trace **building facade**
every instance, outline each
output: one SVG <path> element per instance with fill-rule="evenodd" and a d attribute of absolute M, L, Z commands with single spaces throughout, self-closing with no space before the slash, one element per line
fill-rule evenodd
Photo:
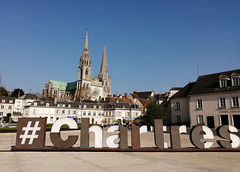
<path fill-rule="evenodd" d="M 72 118 L 80 123 L 82 118 L 89 118 L 91 124 L 111 124 L 115 123 L 120 120 L 122 123 L 124 119 L 131 119 L 133 120 L 138 117 L 141 116 L 141 112 L 138 106 L 134 104 L 130 103 L 121 102 L 99 103 L 77 102 L 57 102 L 56 104 L 52 101 L 46 101 L 38 100 L 40 101 L 35 101 L 30 105 L 24 107 L 23 117 L 47 117 L 47 123 L 53 123 L 57 120 L 64 117 Z"/>
<path fill-rule="evenodd" d="M 106 48 L 106 44 L 104 44 L 104 47 L 100 71 L 98 75 L 92 78 L 92 59 L 91 61 L 88 45 L 88 32 L 87 30 L 83 52 L 80 57 L 78 71 L 78 80 L 70 83 L 52 80 L 49 80 L 45 86 L 43 92 L 43 98 L 57 98 L 58 101 L 84 101 L 97 100 L 108 97 L 108 95 L 111 95 L 111 79 L 108 70 L 107 57 Z"/>
<path fill-rule="evenodd" d="M 197 81 L 189 84 L 177 93 L 171 98 L 171 113 L 172 123 L 178 123 L 189 122 L 190 126 L 201 125 L 206 125 L 211 128 L 215 128 L 222 125 L 230 125 L 234 126 L 240 130 L 240 109 L 239 105 L 240 91 L 240 69 L 235 70 L 212 74 L 198 77 Z"/>

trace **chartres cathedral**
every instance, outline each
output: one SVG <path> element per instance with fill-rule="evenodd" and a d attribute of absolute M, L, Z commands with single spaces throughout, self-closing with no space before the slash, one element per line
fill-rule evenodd
<path fill-rule="evenodd" d="M 111 93 L 111 79 L 108 72 L 108 68 L 106 50 L 106 44 L 104 44 L 104 48 L 103 53 L 101 66 L 99 74 L 95 77 L 91 77 L 92 66 L 92 62 L 90 56 L 88 45 L 88 32 L 87 30 L 85 41 L 84 48 L 79 61 L 78 73 L 78 77 L 77 81 L 68 83 L 66 82 L 57 81 L 53 80 L 49 80 L 45 86 L 43 92 L 43 98 L 55 98 L 59 101 L 88 101 L 93 100 L 91 101 L 97 100 L 108 97 Z"/>

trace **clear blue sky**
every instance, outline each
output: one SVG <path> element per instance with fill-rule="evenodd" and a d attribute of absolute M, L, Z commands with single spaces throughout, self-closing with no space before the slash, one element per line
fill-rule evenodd
<path fill-rule="evenodd" d="M 2 82 L 9 91 L 15 88 L 22 88 L 27 93 L 31 88 L 33 92 L 41 92 L 45 84 L 50 79 L 68 82 L 77 81 L 78 62 L 83 49 L 86 29 L 89 28 L 89 50 L 93 64 L 92 71 L 92 77 L 99 73 L 104 44 L 105 40 L 107 44 L 107 54 L 109 70 L 112 81 L 112 93 L 122 94 L 126 92 L 155 90 L 156 93 L 162 93 L 169 90 L 173 87 L 185 86 L 190 81 L 195 81 L 197 77 L 197 66 L 201 75 L 236 69 L 240 69 L 240 0 L 167 0 L 163 1 L 145 0 L 93 0 L 89 1 L 71 0 L 41 0 L 37 1 L 15 0 L 0 0 L 0 70 L 2 77 Z"/>

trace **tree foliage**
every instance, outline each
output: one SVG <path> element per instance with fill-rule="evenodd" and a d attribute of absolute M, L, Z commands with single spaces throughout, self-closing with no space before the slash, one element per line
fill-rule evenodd
<path fill-rule="evenodd" d="M 146 115 L 142 118 L 144 124 L 146 124 L 152 126 L 154 125 L 154 119 L 165 119 L 167 116 L 168 112 L 167 108 L 163 107 L 163 106 L 158 104 L 158 103 L 155 102 L 157 101 L 152 101 L 149 105 L 148 103 Z"/>
<path fill-rule="evenodd" d="M 4 87 L 0 87 L 0 96 L 8 96 L 8 92 Z"/>
<path fill-rule="evenodd" d="M 21 96 L 25 94 L 23 90 L 19 88 L 16 88 L 16 90 L 15 88 L 11 94 L 11 97 L 16 97 Z"/>

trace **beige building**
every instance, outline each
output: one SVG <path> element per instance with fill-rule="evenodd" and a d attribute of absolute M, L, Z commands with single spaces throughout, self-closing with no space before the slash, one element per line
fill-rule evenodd
<path fill-rule="evenodd" d="M 92 77 L 92 59 L 91 61 L 88 45 L 88 32 L 87 30 L 83 52 L 80 57 L 78 71 L 78 77 L 77 81 L 71 82 L 70 83 L 52 80 L 49 80 L 47 84 L 45 84 L 43 92 L 43 98 L 57 98 L 58 101 L 81 101 L 98 100 L 102 98 L 107 98 L 111 93 L 111 79 L 108 70 L 106 44 L 104 44 L 104 48 L 103 53 L 101 66 L 99 74 L 96 76 Z"/>
<path fill-rule="evenodd" d="M 23 110 L 25 106 L 29 105 L 34 101 L 38 99 L 38 97 L 34 94 L 33 94 L 28 93 L 18 98 L 14 97 L 9 97 L 1 96 L 0 99 L 0 118 L 6 117 L 7 115 L 12 117 L 10 118 L 12 118 L 14 122 L 17 122 L 19 116 L 22 116 Z"/>
<path fill-rule="evenodd" d="M 24 107 L 23 117 L 47 117 L 47 123 L 53 123 L 57 120 L 64 117 L 72 118 L 80 123 L 82 118 L 89 118 L 91 124 L 101 124 L 103 123 L 108 124 L 112 124 L 116 122 L 120 118 L 121 122 L 125 119 L 134 119 L 141 116 L 141 112 L 138 106 L 134 104 L 122 102 L 99 103 L 75 102 L 57 102 L 55 105 L 53 101 L 42 101 L 38 100 L 40 101 L 35 101 L 31 104 Z"/>
<path fill-rule="evenodd" d="M 7 117 L 8 115 L 11 116 L 13 115 L 13 113 L 15 101 L 16 98 L 14 97 L 10 97 L 0 96 L 0 120 L 4 119 L 3 118 L 3 117 Z"/>
<path fill-rule="evenodd" d="M 172 123 L 180 123 L 189 122 L 191 126 L 198 125 L 206 125 L 211 128 L 215 128 L 221 125 L 230 125 L 234 126 L 240 130 L 240 109 L 239 105 L 240 91 L 240 69 L 235 70 L 212 74 L 208 75 L 199 76 L 196 82 L 190 83 L 177 93 L 171 98 L 171 115 Z"/>

